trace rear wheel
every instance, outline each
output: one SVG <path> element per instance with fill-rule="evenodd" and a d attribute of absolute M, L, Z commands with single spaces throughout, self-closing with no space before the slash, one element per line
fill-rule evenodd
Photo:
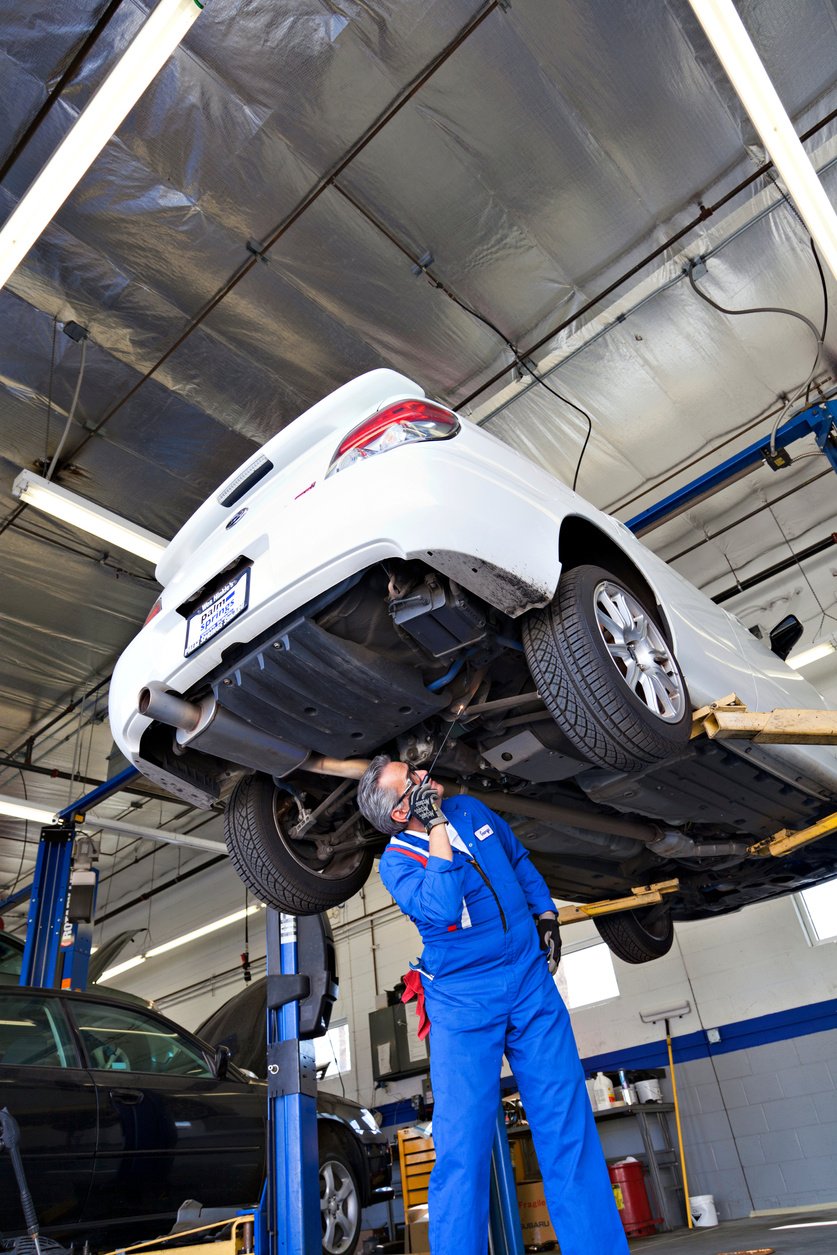
<path fill-rule="evenodd" d="M 540 696 L 568 740 L 593 764 L 621 772 L 635 771 L 680 752 L 689 739 L 691 710 L 683 674 L 657 622 L 656 612 L 616 577 L 600 567 L 585 564 L 563 574 L 555 597 L 549 607 L 530 612 L 523 624 L 522 635 L 527 662 Z"/>
<path fill-rule="evenodd" d="M 319 1179 L 323 1255 L 353 1255 L 359 1239 L 361 1218 L 361 1195 L 355 1172 L 342 1148 L 331 1138 L 321 1138 Z"/>
<path fill-rule="evenodd" d="M 367 879 L 373 863 L 373 852 L 354 843 L 349 832 L 341 833 L 338 847 L 330 848 L 328 835 L 311 830 L 300 840 L 290 835 L 296 806 L 291 795 L 277 787 L 270 778 L 256 773 L 239 781 L 229 798 L 225 814 L 225 838 L 231 860 L 240 879 L 256 897 L 278 910 L 295 915 L 318 914 L 345 901 L 359 891 Z"/>
<path fill-rule="evenodd" d="M 595 917 L 594 922 L 599 934 L 614 954 L 625 962 L 633 964 L 645 963 L 664 956 L 672 947 L 674 935 L 672 915 L 668 906 L 656 906 Z"/>

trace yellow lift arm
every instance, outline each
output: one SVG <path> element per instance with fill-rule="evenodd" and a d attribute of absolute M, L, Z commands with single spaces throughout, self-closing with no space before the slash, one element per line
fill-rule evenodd
<path fill-rule="evenodd" d="M 704 734 L 711 739 L 746 739 L 758 744 L 837 744 L 837 710 L 779 709 L 769 712 L 753 712 L 733 693 L 693 712 L 691 738 Z M 780 857 L 804 845 L 837 831 L 837 811 L 816 823 L 798 831 L 783 829 L 749 847 L 748 854 L 752 857 Z"/>
<path fill-rule="evenodd" d="M 573 923 L 605 914 L 615 913 L 661 902 L 665 894 L 676 892 L 679 887 L 679 882 L 676 878 L 667 881 L 631 889 L 631 896 L 585 904 L 571 904 L 560 907 L 557 913 L 558 920 L 561 925 Z"/>

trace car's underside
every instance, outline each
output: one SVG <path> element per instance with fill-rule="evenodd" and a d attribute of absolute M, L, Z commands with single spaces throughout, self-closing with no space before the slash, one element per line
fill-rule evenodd
<path fill-rule="evenodd" d="M 784 827 L 802 828 L 832 809 L 827 797 L 789 775 L 783 779 L 753 755 L 701 738 L 685 742 L 666 757 L 625 773 L 590 760 L 573 740 L 573 727 L 559 727 L 536 688 L 521 641 L 520 623 L 495 610 L 419 562 L 393 562 L 364 572 L 277 625 L 260 639 L 227 651 L 222 664 L 196 691 L 179 695 L 204 714 L 191 728 L 173 733 L 174 715 L 153 701 L 148 712 L 158 720 L 146 731 L 141 748 L 144 772 L 204 806 L 225 795 L 244 771 L 259 771 L 275 793 L 272 818 L 299 867 L 326 882 L 354 884 L 351 873 L 383 845 L 355 810 L 351 761 L 383 751 L 420 767 L 430 765 L 449 790 L 472 792 L 508 819 L 557 897 L 584 902 L 624 895 L 631 887 L 677 877 L 681 888 L 668 902 L 674 919 L 701 919 L 817 882 L 835 864 L 837 837 L 827 838 L 782 859 L 748 856 L 748 846 Z"/>

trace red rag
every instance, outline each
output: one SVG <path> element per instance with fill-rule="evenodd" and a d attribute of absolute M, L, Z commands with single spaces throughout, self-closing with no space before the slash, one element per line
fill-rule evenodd
<path fill-rule="evenodd" d="M 418 1038 L 423 1039 L 430 1033 L 431 1023 L 425 1005 L 425 995 L 420 972 L 415 969 L 411 969 L 402 977 L 405 988 L 400 1000 L 405 1004 L 417 999 L 416 1012 L 419 1018 Z"/>

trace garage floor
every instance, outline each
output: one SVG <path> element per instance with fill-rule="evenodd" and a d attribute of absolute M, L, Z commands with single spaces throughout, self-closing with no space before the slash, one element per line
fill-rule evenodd
<path fill-rule="evenodd" d="M 772 1249 L 778 1255 L 796 1255 L 800 1252 L 834 1255 L 837 1245 L 837 1212 L 832 1210 L 807 1213 L 794 1212 L 781 1216 L 725 1222 L 711 1229 L 686 1229 L 649 1238 L 637 1239 L 630 1243 L 631 1252 L 646 1252 L 651 1255 L 735 1255 Z M 811 1227 L 776 1228 L 786 1225 Z"/>

